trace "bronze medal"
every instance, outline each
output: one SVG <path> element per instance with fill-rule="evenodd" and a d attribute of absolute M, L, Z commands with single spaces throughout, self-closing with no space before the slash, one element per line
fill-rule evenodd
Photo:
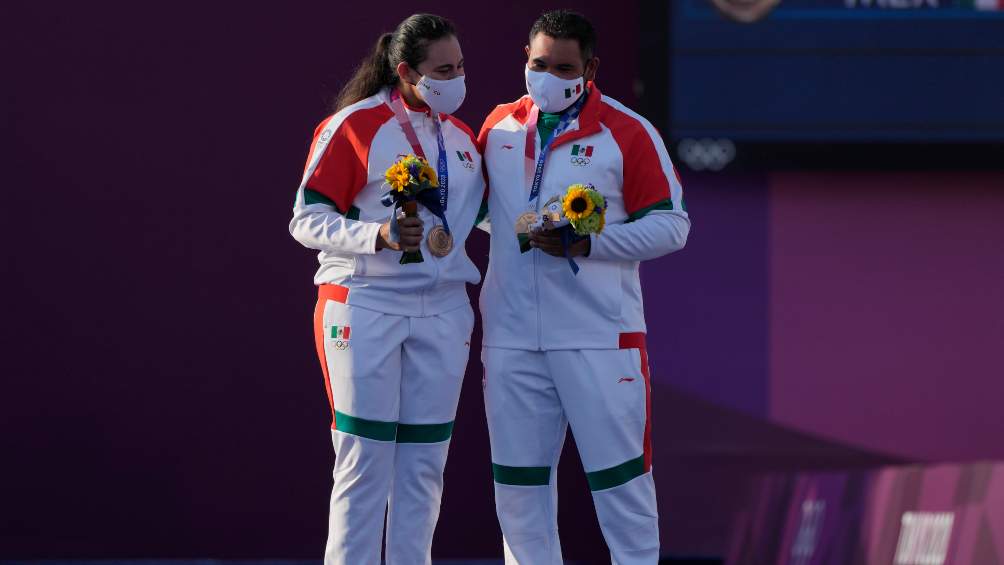
<path fill-rule="evenodd" d="M 439 225 L 435 225 L 429 232 L 427 238 L 427 244 L 430 251 L 435 257 L 444 257 L 452 251 L 454 244 L 454 240 L 452 234 L 447 233 L 445 229 Z"/>
<path fill-rule="evenodd" d="M 528 211 L 520 215 L 517 219 L 515 225 L 515 232 L 518 234 L 527 234 L 531 231 L 530 227 L 534 225 L 538 222 L 539 217 L 537 213 L 532 211 Z"/>

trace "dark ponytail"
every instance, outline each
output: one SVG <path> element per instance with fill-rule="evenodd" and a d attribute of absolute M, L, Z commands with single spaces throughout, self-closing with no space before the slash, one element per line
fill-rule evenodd
<path fill-rule="evenodd" d="M 392 33 L 382 33 L 370 55 L 365 58 L 337 96 L 334 108 L 335 112 L 377 93 L 386 86 L 396 85 L 399 79 L 396 69 L 399 63 L 405 61 L 413 70 L 426 59 L 428 43 L 445 37 L 457 35 L 455 29 L 450 21 L 439 16 L 428 14 L 415 14 L 402 21 Z"/>

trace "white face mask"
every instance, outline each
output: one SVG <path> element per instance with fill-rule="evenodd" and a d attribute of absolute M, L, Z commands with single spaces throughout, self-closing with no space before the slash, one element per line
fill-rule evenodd
<path fill-rule="evenodd" d="M 533 101 L 544 113 L 555 113 L 563 111 L 577 101 L 584 91 L 584 81 L 582 77 L 574 79 L 562 79 L 548 72 L 534 71 L 525 66 L 526 85 L 527 91 Z"/>
<path fill-rule="evenodd" d="M 452 114 L 462 105 L 466 95 L 465 75 L 460 75 L 452 79 L 446 80 L 438 80 L 423 76 L 416 85 L 419 95 L 435 113 Z"/>

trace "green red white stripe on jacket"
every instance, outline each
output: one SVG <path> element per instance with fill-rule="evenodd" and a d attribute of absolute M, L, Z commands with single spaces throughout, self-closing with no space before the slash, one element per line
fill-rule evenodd
<path fill-rule="evenodd" d="M 571 156 L 578 156 L 591 157 L 593 153 L 594 146 L 590 145 L 582 145 L 574 144 L 571 150 Z"/>
<path fill-rule="evenodd" d="M 336 339 L 349 340 L 351 331 L 350 326 L 331 326 L 331 338 Z"/>

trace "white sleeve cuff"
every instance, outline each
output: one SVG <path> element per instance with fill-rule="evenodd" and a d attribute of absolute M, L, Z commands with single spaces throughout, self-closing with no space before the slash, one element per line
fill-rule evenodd
<path fill-rule="evenodd" d="M 590 259 L 606 260 L 611 258 L 608 253 L 606 248 L 605 241 L 606 238 L 601 234 L 594 234 L 590 234 L 590 251 L 587 257 Z"/>

